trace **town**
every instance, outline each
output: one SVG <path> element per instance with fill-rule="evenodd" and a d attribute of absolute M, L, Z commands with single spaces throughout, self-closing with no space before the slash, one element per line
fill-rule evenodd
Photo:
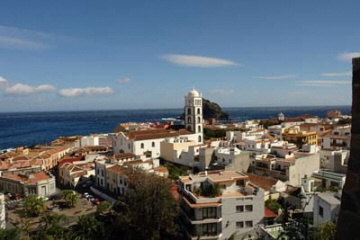
<path fill-rule="evenodd" d="M 179 213 L 175 220 L 183 239 L 278 239 L 283 236 L 289 237 L 283 239 L 307 239 L 308 235 L 334 231 L 340 206 L 341 191 L 345 183 L 351 136 L 351 116 L 344 115 L 338 110 L 329 111 L 326 118 L 308 115 L 287 118 L 286 113 L 279 113 L 277 118 L 248 120 L 244 122 L 220 123 L 215 118 L 203 119 L 203 95 L 193 88 L 184 98 L 184 110 L 183 123 L 179 125 L 173 122 L 149 123 L 124 123 L 114 126 L 116 132 L 94 134 L 86 136 L 76 136 L 60 137 L 48 144 L 39 144 L 33 147 L 20 147 L 0 153 L 0 189 L 5 193 L 1 195 L 1 228 L 23 228 L 27 224 L 28 233 L 42 225 L 39 215 L 56 213 L 65 215 L 70 218 L 65 225 L 69 227 L 84 216 L 98 212 L 105 206 L 115 205 L 119 197 L 126 196 L 133 185 L 129 183 L 132 170 L 171 182 L 171 194 L 179 206 Z M 34 196 L 44 207 L 43 211 L 36 212 L 26 220 L 17 213 L 22 209 L 32 211 L 27 206 Z"/>

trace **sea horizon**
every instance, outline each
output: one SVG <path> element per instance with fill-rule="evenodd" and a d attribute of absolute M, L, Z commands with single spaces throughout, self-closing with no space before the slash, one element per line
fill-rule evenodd
<path fill-rule="evenodd" d="M 125 108 L 123 109 L 82 109 L 76 110 L 72 109 L 68 110 L 52 110 L 30 111 L 3 111 L 5 112 L 0 111 L 0 114 L 12 113 L 50 113 L 55 112 L 53 113 L 64 112 L 79 112 L 100 111 L 134 111 L 147 110 L 145 111 L 152 110 L 175 110 L 184 109 L 182 108 Z M 313 108 L 332 107 L 350 107 L 353 105 L 349 104 L 351 105 L 298 105 L 294 106 L 290 105 L 278 106 L 255 106 L 233 107 L 223 107 L 219 105 L 223 110 L 228 109 L 249 108 L 300 108 L 309 107 Z"/>
<path fill-rule="evenodd" d="M 68 111 L 16 112 L 0 113 L 0 145 L 0 149 L 10 148 L 20 146 L 32 146 L 36 144 L 45 143 L 49 142 L 61 136 L 86 135 L 97 133 L 111 133 L 118 124 L 126 122 L 160 122 L 180 117 L 183 112 L 183 108 L 170 108 L 168 109 L 137 109 L 115 110 L 88 110 Z M 294 117 L 306 114 L 317 116 L 322 118 L 326 116 L 327 111 L 336 109 L 347 115 L 351 113 L 351 106 L 339 106 L 294 106 L 284 107 L 280 106 L 276 107 L 223 107 L 222 110 L 228 113 L 230 118 L 228 122 L 241 122 L 246 120 L 272 118 L 277 117 L 281 111 L 286 117 Z"/>

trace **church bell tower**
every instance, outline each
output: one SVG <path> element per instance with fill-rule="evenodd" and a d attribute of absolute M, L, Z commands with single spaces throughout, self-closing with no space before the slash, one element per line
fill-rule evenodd
<path fill-rule="evenodd" d="M 193 88 L 186 96 L 185 94 L 185 117 L 184 121 L 186 129 L 194 133 L 195 133 L 199 134 L 198 141 L 200 143 L 202 143 L 203 139 L 203 122 L 202 95 L 197 91 Z"/>

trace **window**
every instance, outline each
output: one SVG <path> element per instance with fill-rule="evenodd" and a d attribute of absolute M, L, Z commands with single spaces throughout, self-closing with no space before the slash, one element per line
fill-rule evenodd
<path fill-rule="evenodd" d="M 191 123 L 191 117 L 188 117 L 188 123 Z"/>
<path fill-rule="evenodd" d="M 216 208 L 204 208 L 203 207 L 202 212 L 203 219 L 208 218 L 216 218 Z"/>
<path fill-rule="evenodd" d="M 323 207 L 319 206 L 319 214 L 322 218 L 323 216 L 324 213 L 323 212 Z"/>
<path fill-rule="evenodd" d="M 229 163 L 232 163 L 232 161 L 233 160 L 229 159 Z"/>
<path fill-rule="evenodd" d="M 240 228 L 244 228 L 244 222 L 242 221 L 238 222 L 236 222 L 236 228 L 239 229 Z"/>
<path fill-rule="evenodd" d="M 244 186 L 245 185 L 245 181 L 243 180 L 237 180 L 236 183 L 237 186 Z"/>
<path fill-rule="evenodd" d="M 155 142 L 152 142 L 152 147 L 155 147 Z"/>
<path fill-rule="evenodd" d="M 236 212 L 244 212 L 244 206 L 242 205 L 238 205 L 240 206 L 236 206 Z"/>
<path fill-rule="evenodd" d="M 222 162 L 225 162 L 225 158 L 224 159 L 223 157 Z"/>
<path fill-rule="evenodd" d="M 129 142 L 128 147 L 129 150 L 131 147 Z"/>
<path fill-rule="evenodd" d="M 253 210 L 253 206 L 251 205 L 246 205 L 245 207 L 245 211 L 248 212 L 252 212 Z"/>
<path fill-rule="evenodd" d="M 245 225 L 247 228 L 252 227 L 253 227 L 253 221 L 247 221 L 246 220 Z"/>
<path fill-rule="evenodd" d="M 191 108 L 188 108 L 188 115 L 192 114 L 191 113 Z"/>
<path fill-rule="evenodd" d="M 217 233 L 217 223 L 212 223 L 208 224 L 204 224 L 202 225 L 203 229 L 203 235 L 212 235 Z"/>
<path fill-rule="evenodd" d="M 198 137 L 198 142 L 201 142 L 202 140 L 201 136 Z"/>
<path fill-rule="evenodd" d="M 201 126 L 198 126 L 198 132 L 201 132 Z"/>
<path fill-rule="evenodd" d="M 197 114 L 200 114 L 200 108 L 197 109 Z"/>
<path fill-rule="evenodd" d="M 201 119 L 202 118 L 198 117 L 198 123 L 201 123 Z"/>
<path fill-rule="evenodd" d="M 143 150 L 144 147 L 144 143 L 141 143 L 141 147 Z"/>

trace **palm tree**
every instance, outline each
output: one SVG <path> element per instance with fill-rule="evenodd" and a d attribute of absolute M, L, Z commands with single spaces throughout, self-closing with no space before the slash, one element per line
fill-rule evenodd
<path fill-rule="evenodd" d="M 61 225 L 61 223 L 67 220 L 67 217 L 65 215 L 61 214 L 49 214 L 47 215 L 46 215 L 41 218 L 41 222 L 44 223 L 44 229 L 47 230 L 48 230 L 55 226 Z"/>
<path fill-rule="evenodd" d="M 31 216 L 37 216 L 41 214 L 46 210 L 45 201 L 44 199 L 35 195 L 28 195 L 24 200 L 24 207 L 25 213 Z"/>
<path fill-rule="evenodd" d="M 62 192 L 67 205 L 70 207 L 74 207 L 76 204 L 79 198 L 79 197 L 74 191 L 70 190 L 63 190 L 63 192 Z"/>
<path fill-rule="evenodd" d="M 20 240 L 19 231 L 19 230 L 15 228 L 13 229 L 0 229 L 0 239 L 3 240 Z"/>
<path fill-rule="evenodd" d="M 72 233 L 74 233 L 70 237 L 70 239 L 75 240 L 79 240 L 106 239 L 104 229 L 104 225 L 95 218 L 94 216 L 90 215 L 84 215 L 86 216 L 81 216 L 78 221 L 77 225 L 74 226 Z"/>

